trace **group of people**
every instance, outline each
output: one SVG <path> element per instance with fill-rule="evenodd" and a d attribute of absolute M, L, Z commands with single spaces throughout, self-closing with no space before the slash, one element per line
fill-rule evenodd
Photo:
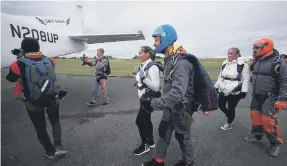
<path fill-rule="evenodd" d="M 140 155 L 148 152 L 150 149 L 155 147 L 153 136 L 153 126 L 151 120 L 151 113 L 155 110 L 159 110 L 163 111 L 162 119 L 158 128 L 159 138 L 156 148 L 156 154 L 152 160 L 141 164 L 144 166 L 159 166 L 164 165 L 164 161 L 173 131 L 175 129 L 175 136 L 180 146 L 182 153 L 182 159 L 174 165 L 179 166 L 189 166 L 194 165 L 193 151 L 191 142 L 191 133 L 190 129 L 193 122 L 192 114 L 184 107 L 178 107 L 179 103 L 183 102 L 183 98 L 191 98 L 194 92 L 193 86 L 194 80 L 194 69 L 191 63 L 185 60 L 179 62 L 173 67 L 175 59 L 179 58 L 187 52 L 183 47 L 174 44 L 177 39 L 177 34 L 174 28 L 169 25 L 162 25 L 156 29 L 153 35 L 155 50 L 147 46 L 141 47 L 138 56 L 141 65 L 136 67 L 133 72 L 137 80 L 138 94 L 140 101 L 140 108 L 137 116 L 136 121 L 141 139 L 141 144 L 134 151 L 134 155 Z M 222 64 L 218 79 L 214 85 L 218 92 L 218 106 L 227 118 L 226 123 L 220 128 L 223 130 L 228 130 L 232 129 L 232 123 L 235 118 L 235 109 L 240 100 L 245 98 L 248 92 L 252 73 L 252 99 L 250 108 L 251 110 L 252 128 L 251 135 L 242 138 L 248 142 L 255 142 L 260 141 L 264 135 L 270 140 L 270 146 L 267 152 L 272 156 L 278 156 L 280 144 L 283 142 L 280 136 L 277 114 L 286 108 L 287 94 L 287 59 L 286 55 L 281 54 L 274 48 L 274 44 L 272 40 L 268 38 L 262 38 L 257 40 L 253 44 L 253 58 L 251 63 L 246 57 L 242 57 L 238 48 L 234 47 L 229 49 L 227 58 Z M 165 55 L 165 65 L 154 61 L 155 53 L 161 53 Z M 163 96 L 160 92 L 160 71 L 164 72 L 164 77 Z"/>
<path fill-rule="evenodd" d="M 193 64 L 183 58 L 187 52 L 183 46 L 174 45 L 177 40 L 177 33 L 173 26 L 165 24 L 158 27 L 152 35 L 154 39 L 154 49 L 148 46 L 140 47 L 138 58 L 141 64 L 133 70 L 137 83 L 135 84 L 138 89 L 138 95 L 140 102 L 140 108 L 136 119 L 136 123 L 141 139 L 141 145 L 134 150 L 134 155 L 140 155 L 146 153 L 152 148 L 156 148 L 156 153 L 152 160 L 142 163 L 143 166 L 163 166 L 173 131 L 175 131 L 175 137 L 179 144 L 182 154 L 182 159 L 174 165 L 179 166 L 194 166 L 194 161 L 191 131 L 191 126 L 194 120 L 192 116 L 194 111 L 193 100 L 195 89 L 194 83 L 196 78 L 193 76 L 198 72 Z M 239 101 L 246 97 L 249 87 L 250 75 L 252 71 L 252 98 L 250 109 L 252 124 L 251 135 L 243 138 L 246 142 L 254 142 L 261 141 L 264 135 L 269 139 L 271 145 L 268 151 L 270 155 L 275 156 L 279 155 L 279 148 L 282 141 L 279 130 L 277 114 L 286 108 L 287 96 L 287 65 L 283 57 L 274 47 L 273 41 L 268 38 L 262 38 L 255 41 L 253 45 L 253 61 L 249 64 L 240 54 L 240 49 L 231 47 L 228 51 L 228 58 L 224 61 L 217 81 L 214 86 L 218 92 L 218 106 L 228 119 L 220 129 L 229 130 L 235 118 L 235 109 Z M 24 38 L 21 45 L 24 56 L 11 64 L 9 73 L 6 77 L 8 81 L 15 82 L 20 78 L 23 85 L 24 102 L 34 126 L 39 140 L 45 150 L 44 154 L 50 158 L 67 153 L 61 144 L 61 126 L 59 120 L 59 101 L 61 88 L 57 85 L 54 69 L 55 65 L 54 60 L 45 56 L 41 53 L 38 41 L 32 38 Z M 95 62 L 86 59 L 85 63 L 97 69 L 92 101 L 88 104 L 95 105 L 97 88 L 101 86 L 105 101 L 104 106 L 110 102 L 107 96 L 106 80 L 107 80 L 106 72 L 109 67 L 109 62 L 103 57 L 104 49 L 98 49 L 98 58 Z M 159 139 L 156 144 L 153 135 L 153 125 L 151 119 L 151 113 L 156 110 L 164 111 L 158 129 Z M 44 110 L 46 110 L 52 126 L 54 141 L 54 146 L 51 142 L 47 133 Z M 155 53 L 165 54 L 164 64 L 155 61 Z M 164 73 L 163 93 L 161 93 L 160 72 Z"/>

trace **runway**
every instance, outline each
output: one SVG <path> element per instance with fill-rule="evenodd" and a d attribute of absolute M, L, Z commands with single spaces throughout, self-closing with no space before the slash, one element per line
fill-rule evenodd
<path fill-rule="evenodd" d="M 60 105 L 63 145 L 68 152 L 65 158 L 48 160 L 43 154 L 43 149 L 37 139 L 35 131 L 21 100 L 12 98 L 13 89 L 15 85 L 8 83 L 5 79 L 5 72 L 2 72 L 1 85 L 1 94 L 2 98 L 1 103 L 1 139 L 2 143 L 1 150 L 2 154 L 1 163 L 2 166 L 139 166 L 142 161 L 149 160 L 154 152 L 154 149 L 144 156 L 133 156 L 132 151 L 140 144 L 140 139 L 135 122 L 139 104 L 136 87 L 133 86 L 135 79 L 125 78 L 109 78 L 107 83 L 108 87 L 108 93 L 111 100 L 110 105 L 104 107 L 98 106 L 89 109 L 86 104 L 91 98 L 94 77 L 78 77 L 63 75 L 58 75 L 58 79 L 62 88 L 68 90 L 68 95 L 65 100 L 61 100 Z M 263 145 L 248 144 L 242 140 L 242 136 L 250 134 L 251 125 L 249 114 L 249 106 L 251 97 L 250 93 L 245 99 L 240 101 L 239 105 L 236 111 L 236 117 L 232 131 L 223 131 L 219 128 L 225 121 L 223 114 L 220 110 L 211 113 L 209 118 L 201 114 L 195 113 L 194 117 L 195 121 L 192 126 L 194 151 L 196 166 L 269 166 L 271 165 L 282 166 L 286 165 L 287 147 L 286 143 L 282 144 L 281 149 L 281 154 L 276 158 L 270 157 L 266 152 L 269 144 L 266 138 Z M 178 144 L 173 136 L 166 161 L 168 166 L 180 159 L 181 155 Z M 283 138 L 287 139 L 287 114 L 286 111 L 279 115 L 280 120 L 281 134 Z M 154 129 L 155 140 L 158 140 L 158 133 L 157 129 L 161 118 L 162 112 L 153 112 L 152 117 Z M 47 120 L 48 129 L 51 136 L 51 127 Z"/>

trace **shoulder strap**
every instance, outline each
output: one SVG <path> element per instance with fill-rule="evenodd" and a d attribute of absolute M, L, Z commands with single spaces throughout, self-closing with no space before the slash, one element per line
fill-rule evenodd
<path fill-rule="evenodd" d="M 152 61 L 148 63 L 144 69 L 144 71 L 146 71 L 151 67 L 154 65 L 155 65 L 157 64 L 153 61 Z"/>
<path fill-rule="evenodd" d="M 224 67 L 225 69 L 226 64 L 226 63 L 222 65 L 221 71 L 223 71 Z"/>
<path fill-rule="evenodd" d="M 237 73 L 238 71 L 237 79 L 241 81 L 242 77 L 242 72 L 244 67 L 244 63 L 242 64 L 237 64 Z"/>
<path fill-rule="evenodd" d="M 45 64 L 49 64 L 53 66 L 54 67 L 52 62 L 48 57 L 44 56 L 43 56 L 42 60 Z"/>

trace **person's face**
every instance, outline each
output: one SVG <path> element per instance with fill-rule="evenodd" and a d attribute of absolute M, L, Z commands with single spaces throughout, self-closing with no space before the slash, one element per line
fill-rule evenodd
<path fill-rule="evenodd" d="M 161 42 L 161 38 L 160 37 L 156 37 L 154 38 L 154 42 L 153 46 L 155 47 L 159 47 Z"/>
<path fill-rule="evenodd" d="M 231 61 L 235 60 L 238 58 L 239 54 L 236 53 L 234 49 L 229 49 L 228 52 L 228 60 Z"/>
<path fill-rule="evenodd" d="M 141 62 L 143 62 L 149 59 L 150 58 L 148 53 L 145 53 L 143 49 L 141 47 L 139 51 L 138 60 Z"/>
<path fill-rule="evenodd" d="M 262 46 L 258 45 L 254 45 L 256 46 L 253 46 L 253 55 L 257 55 L 261 53 L 260 52 L 262 51 Z"/>
<path fill-rule="evenodd" d="M 97 57 L 102 57 L 103 55 L 103 53 L 99 50 L 97 50 Z"/>

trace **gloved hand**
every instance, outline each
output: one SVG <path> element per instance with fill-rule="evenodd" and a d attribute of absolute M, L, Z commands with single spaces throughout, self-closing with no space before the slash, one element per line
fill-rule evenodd
<path fill-rule="evenodd" d="M 275 109 L 282 110 L 286 109 L 286 105 L 287 105 L 286 101 L 277 101 L 274 106 Z"/>
<path fill-rule="evenodd" d="M 132 73 L 134 75 L 136 75 L 140 70 L 140 66 L 139 65 L 135 67 Z"/>
<path fill-rule="evenodd" d="M 156 65 L 162 73 L 164 70 L 164 66 L 161 62 L 157 61 L 156 63 L 158 63 Z"/>
<path fill-rule="evenodd" d="M 60 89 L 58 96 L 59 99 L 64 99 L 67 94 L 67 91 L 61 90 Z"/>
<path fill-rule="evenodd" d="M 240 92 L 239 97 L 240 95 L 241 99 L 244 99 L 246 97 L 246 93 L 244 92 Z"/>
<path fill-rule="evenodd" d="M 140 70 L 139 73 L 140 71 L 139 75 L 142 82 L 146 77 L 144 72 L 144 68 L 142 67 L 140 67 Z"/>

